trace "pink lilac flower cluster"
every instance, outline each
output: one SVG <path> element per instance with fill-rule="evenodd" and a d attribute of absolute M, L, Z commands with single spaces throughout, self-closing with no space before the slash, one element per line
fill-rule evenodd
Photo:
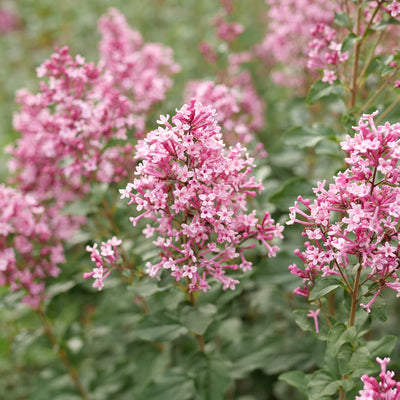
<path fill-rule="evenodd" d="M 384 287 L 394 289 L 400 297 L 400 284 L 398 276 L 400 246 L 399 242 L 400 198 L 400 123 L 391 124 L 387 121 L 384 125 L 376 126 L 374 122 L 377 112 L 370 115 L 363 115 L 357 126 L 353 128 L 357 133 L 352 137 L 348 136 L 341 146 L 348 155 L 345 161 L 349 167 L 334 177 L 334 183 L 327 187 L 324 181 L 313 190 L 317 198 L 312 202 L 299 196 L 295 206 L 290 208 L 290 224 L 298 223 L 304 226 L 303 236 L 307 239 L 304 251 L 296 250 L 295 254 L 304 262 L 305 268 L 300 268 L 294 263 L 288 269 L 303 280 L 303 286 L 295 289 L 294 293 L 308 297 L 317 277 L 333 275 L 341 276 L 348 281 L 346 269 L 359 263 L 364 271 L 363 283 L 373 282 L 369 289 L 374 295 L 367 305 L 361 304 L 368 312 L 376 298 Z"/>
<path fill-rule="evenodd" d="M 395 374 L 393 371 L 387 371 L 387 365 L 390 361 L 390 358 L 387 357 L 383 359 L 377 357 L 376 360 L 381 366 L 381 371 L 379 375 L 380 380 L 379 382 L 373 377 L 367 375 L 363 375 L 361 379 L 364 385 L 363 389 L 359 391 L 359 396 L 356 396 L 355 400 L 400 400 L 400 382 L 398 382 L 393 379 Z"/>
<path fill-rule="evenodd" d="M 226 275 L 226 271 L 237 270 L 248 271 L 253 264 L 245 258 L 244 250 L 254 247 L 254 243 L 244 244 L 249 239 L 256 239 L 265 246 L 270 257 L 274 256 L 278 248 L 270 242 L 276 237 L 281 237 L 282 226 L 274 223 L 267 211 L 260 222 L 255 212 L 246 213 L 247 196 L 255 196 L 257 191 L 261 191 L 262 185 L 251 176 L 253 160 L 239 143 L 234 147 L 225 148 L 213 109 L 193 99 L 183 106 L 169 122 L 169 116 L 161 116 L 158 122 L 161 126 L 148 134 L 136 147 L 136 158 L 142 160 L 135 172 L 138 177 L 124 189 L 120 190 L 122 198 L 130 199 L 128 204 L 135 204 L 139 215 L 130 219 L 134 226 L 143 218 L 153 221 L 142 231 L 148 237 L 156 236 L 153 244 L 159 248 L 159 262 L 146 264 L 148 274 L 157 278 L 161 271 L 168 271 L 178 281 L 187 279 L 189 292 L 209 289 L 209 277 L 223 283 L 223 289 L 233 289 L 239 281 Z"/>
<path fill-rule="evenodd" d="M 133 147 L 129 144 L 108 146 L 111 140 L 125 140 L 127 130 L 132 124 L 131 102 L 112 87 L 106 76 L 101 74 L 101 70 L 92 63 L 86 63 L 81 56 L 71 57 L 67 47 L 62 47 L 38 68 L 38 76 L 48 78 L 41 82 L 39 93 L 33 94 L 25 90 L 19 90 L 16 101 L 22 106 L 14 118 L 14 128 L 23 135 L 14 146 L 9 146 L 8 151 L 13 156 L 9 163 L 9 168 L 14 174 L 11 182 L 17 185 L 23 192 L 33 194 L 38 201 L 54 201 L 59 209 L 89 191 L 89 181 L 107 182 L 118 181 L 128 175 L 125 168 Z"/>
<path fill-rule="evenodd" d="M 398 18 L 396 17 L 400 16 L 400 2 L 397 0 L 393 0 L 392 3 L 386 6 L 387 11 L 388 11 L 393 18 Z"/>
<path fill-rule="evenodd" d="M 69 240 L 86 218 L 65 214 L 62 210 L 89 192 L 91 183 L 96 182 L 110 183 L 128 179 L 128 171 L 133 169 L 134 163 L 132 159 L 133 145 L 126 142 L 128 132 L 133 127 L 144 132 L 144 116 L 151 104 L 164 98 L 166 89 L 171 85 L 170 76 L 177 68 L 172 60 L 170 50 L 159 45 L 145 44 L 137 32 L 131 31 L 117 11 L 113 9 L 108 16 L 102 18 L 103 35 L 102 48 L 104 52 L 101 64 L 87 63 L 82 56 L 71 57 L 67 47 L 59 49 L 37 69 L 37 74 L 41 79 L 39 93 L 32 93 L 27 90 L 19 90 L 16 101 L 20 104 L 20 109 L 14 118 L 14 129 L 21 133 L 21 138 L 7 148 L 12 157 L 8 164 L 11 174 L 10 183 L 15 185 L 22 193 L 30 196 L 43 206 L 48 217 L 52 240 L 61 241 Z M 133 80 L 127 89 L 123 77 L 117 73 L 128 70 L 132 76 L 132 67 L 139 82 Z M 112 39 L 112 33 L 118 26 L 122 29 L 118 38 Z M 123 93 L 122 89 L 137 93 L 129 98 Z M 142 97 L 146 91 L 146 102 Z"/>
<path fill-rule="evenodd" d="M 222 16 L 218 16 L 214 19 L 213 23 L 216 29 L 216 35 L 218 39 L 229 43 L 233 42 L 244 30 L 243 26 L 241 24 L 234 22 L 227 22 Z"/>
<path fill-rule="evenodd" d="M 19 27 L 20 23 L 18 15 L 14 12 L 10 10 L 8 10 L 4 8 L 0 8 L 0 35 L 5 35 L 16 30 Z"/>
<path fill-rule="evenodd" d="M 147 113 L 153 104 L 165 98 L 166 93 L 172 86 L 171 76 L 179 71 L 179 66 L 174 62 L 172 49 L 157 43 L 145 43 L 140 33 L 129 26 L 124 16 L 117 10 L 113 8 L 99 20 L 99 27 L 102 37 L 99 47 L 101 60 L 101 64 L 110 72 L 112 85 L 120 89 L 123 94 L 133 100 L 133 111 L 138 114 Z"/>
<path fill-rule="evenodd" d="M 232 13 L 234 9 L 234 1 L 236 0 L 220 0 L 220 3 L 227 15 L 232 14 Z"/>
<path fill-rule="evenodd" d="M 104 288 L 104 281 L 116 267 L 119 260 L 119 256 L 117 247 L 123 242 L 114 236 L 106 242 L 102 242 L 101 247 L 99 252 L 97 242 L 92 246 L 87 246 L 86 250 L 90 253 L 90 257 L 93 262 L 95 262 L 96 267 L 90 272 L 83 274 L 84 279 L 92 278 L 96 279 L 92 286 L 100 291 Z"/>
<path fill-rule="evenodd" d="M 336 31 L 330 27 L 321 23 L 319 23 L 313 28 L 311 33 L 313 38 L 309 44 L 310 50 L 308 54 L 309 59 L 308 60 L 307 67 L 313 70 L 318 69 L 322 69 L 324 74 L 322 81 L 331 84 L 338 79 L 337 72 L 338 65 L 350 58 L 347 51 L 343 53 L 341 51 L 342 44 L 335 42 Z"/>
<path fill-rule="evenodd" d="M 38 308 L 44 297 L 44 279 L 50 276 L 57 277 L 60 271 L 57 265 L 64 262 L 63 248 L 60 242 L 54 238 L 51 220 L 32 196 L 23 194 L 1 183 L 0 188 L 0 286 L 9 285 L 13 292 L 23 288 L 27 294 L 22 300 L 34 308 Z"/>
<path fill-rule="evenodd" d="M 286 1 L 274 0 L 265 0 L 269 8 L 267 14 L 267 31 L 262 43 L 256 46 L 255 51 L 258 56 L 272 69 L 271 76 L 274 82 L 281 86 L 302 88 L 306 83 L 306 69 L 308 60 L 309 44 L 311 37 L 310 33 L 317 24 L 331 25 L 334 19 L 334 12 L 337 7 L 337 2 L 330 0 L 326 1 L 304 0 L 290 0 Z"/>
<path fill-rule="evenodd" d="M 247 111 L 251 111 L 247 106 L 250 102 L 246 103 L 247 100 L 245 96 L 248 92 L 243 93 L 238 86 L 229 87 L 223 84 L 218 84 L 212 81 L 190 81 L 186 88 L 186 99 L 195 98 L 205 105 L 210 105 L 217 111 L 216 118 L 222 129 L 224 142 L 228 145 L 233 145 L 239 142 L 246 145 L 254 141 L 254 130 L 260 129 L 260 125 L 263 124 L 263 113 L 260 118 L 258 109 L 253 115 Z"/>

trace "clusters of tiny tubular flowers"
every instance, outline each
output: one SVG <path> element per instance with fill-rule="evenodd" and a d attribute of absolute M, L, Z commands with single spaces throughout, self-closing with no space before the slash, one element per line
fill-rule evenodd
<path fill-rule="evenodd" d="M 324 74 L 322 80 L 332 84 L 337 78 L 336 70 L 338 65 L 346 60 L 348 56 L 341 52 L 341 44 L 336 42 L 332 36 L 337 32 L 333 29 L 335 12 L 347 13 L 350 21 L 357 14 L 357 9 L 352 2 L 345 2 L 347 7 L 343 7 L 344 3 L 331 0 L 326 1 L 304 0 L 291 0 L 283 2 L 279 0 L 265 0 L 268 6 L 267 19 L 267 31 L 262 43 L 255 46 L 255 53 L 264 61 L 266 65 L 272 68 L 271 77 L 277 85 L 282 86 L 307 89 L 307 83 L 310 78 L 314 79 L 316 75 L 312 72 L 317 68 L 322 69 Z M 400 15 L 400 3 L 395 0 L 390 3 L 383 1 L 372 1 L 363 3 L 362 16 L 359 35 L 363 35 L 366 27 L 371 28 L 372 38 L 374 25 L 383 19 L 388 12 L 395 19 Z M 379 44 L 380 38 L 376 43 L 375 54 L 387 55 L 393 49 L 397 48 L 399 27 L 394 24 L 388 24 L 385 28 L 385 39 L 384 44 Z M 346 27 L 342 27 L 345 37 L 349 32 Z M 382 28 L 379 28 L 379 35 L 383 34 Z M 292 9 L 298 10 L 294 15 Z"/>
<path fill-rule="evenodd" d="M 123 17 L 114 9 L 101 20 L 103 39 L 100 47 L 103 52 L 99 65 L 86 61 L 80 56 L 72 57 L 67 47 L 56 49 L 54 54 L 37 69 L 37 75 L 41 79 L 38 93 L 32 93 L 24 89 L 17 93 L 16 101 L 21 107 L 14 117 L 14 128 L 22 137 L 5 149 L 12 155 L 8 165 L 11 175 L 9 182 L 23 194 L 33 198 L 44 208 L 43 214 L 48 218 L 49 232 L 47 239 L 60 243 L 56 250 L 46 250 L 55 261 L 63 259 L 62 241 L 69 240 L 86 218 L 62 213 L 64 208 L 90 192 L 90 185 L 94 182 L 110 183 L 128 180 L 128 171 L 133 170 L 134 162 L 132 158 L 133 145 L 127 142 L 127 132 L 133 129 L 144 132 L 144 118 L 151 105 L 165 97 L 165 92 L 171 85 L 170 75 L 179 68 L 172 61 L 171 50 L 156 44 L 144 44 L 138 32 L 130 31 Z M 135 75 L 129 87 L 125 87 L 125 71 Z M 31 304 L 37 306 L 39 297 L 28 299 Z M 55 275 L 55 271 L 48 274 L 37 272 L 41 277 Z M 26 274 L 28 281 L 30 265 L 27 261 Z M 41 290 L 35 289 L 38 293 L 43 290 L 43 282 L 39 283 Z M 16 283 L 15 287 L 28 286 Z"/>
<path fill-rule="evenodd" d="M 244 30 L 243 26 L 241 24 L 234 22 L 227 22 L 222 16 L 218 16 L 214 19 L 213 23 L 216 28 L 216 34 L 219 39 L 226 42 L 230 43 L 234 41 Z"/>
<path fill-rule="evenodd" d="M 149 133 L 136 147 L 136 158 L 142 160 L 136 168 L 138 178 L 121 190 L 121 198 L 129 199 L 128 204 L 136 204 L 139 215 L 130 219 L 134 226 L 143 218 L 153 221 L 143 231 L 147 238 L 156 236 L 153 244 L 159 248 L 159 262 L 146 264 L 148 275 L 158 278 L 161 271 L 169 271 L 176 281 L 183 279 L 188 282 L 189 292 L 209 289 L 208 279 L 213 278 L 223 284 L 223 289 L 233 289 L 239 281 L 226 275 L 226 270 L 251 270 L 252 263 L 245 258 L 244 251 L 255 246 L 252 242 L 245 244 L 248 239 L 256 239 L 265 246 L 270 257 L 274 256 L 278 248 L 270 242 L 276 237 L 281 237 L 282 227 L 274 222 L 267 211 L 260 222 L 255 212 L 246 213 L 247 196 L 255 196 L 262 188 L 261 182 L 257 182 L 251 175 L 253 160 L 240 144 L 226 149 L 212 108 L 192 99 L 189 104 L 185 104 L 170 121 L 169 116 L 160 116 L 160 128 Z"/>
<path fill-rule="evenodd" d="M 311 39 L 311 32 L 315 26 L 319 23 L 326 25 L 331 25 L 334 19 L 334 13 L 337 7 L 337 2 L 330 0 L 325 1 L 305 0 L 290 0 L 286 1 L 274 0 L 265 0 L 268 6 L 267 17 L 267 31 L 262 43 L 257 45 L 255 48 L 256 55 L 272 68 L 271 76 L 275 83 L 280 86 L 302 88 L 306 83 L 306 76 L 309 48 L 309 43 Z M 296 10 L 295 14 L 292 10 Z"/>
<path fill-rule="evenodd" d="M 33 308 L 39 307 L 44 297 L 44 279 L 48 277 L 57 277 L 60 271 L 57 265 L 64 262 L 64 252 L 60 241 L 55 240 L 52 230 L 51 220 L 33 197 L 19 192 L 1 183 L 0 188 L 0 286 L 9 285 L 13 292 L 23 288 L 27 294 L 22 300 Z"/>
<path fill-rule="evenodd" d="M 23 192 L 32 194 L 40 201 L 46 202 L 50 200 L 56 202 L 59 208 L 88 192 L 90 181 L 107 182 L 117 181 L 127 177 L 126 166 L 133 148 L 131 144 L 116 144 L 109 146 L 111 140 L 125 140 L 127 130 L 132 124 L 131 102 L 112 87 L 106 74 L 102 74 L 100 68 L 78 56 L 74 58 L 70 55 L 67 47 L 62 47 L 38 68 L 38 76 L 46 78 L 41 81 L 39 93 L 33 94 L 24 89 L 18 92 L 16 101 L 21 105 L 19 112 L 14 116 L 14 128 L 23 136 L 7 149 L 12 156 L 9 162 L 9 168 L 13 174 L 11 182 L 19 187 Z"/>
<path fill-rule="evenodd" d="M 239 86 L 229 87 L 223 84 L 218 84 L 212 81 L 190 81 L 186 88 L 186 99 L 195 98 L 205 105 L 209 105 L 218 112 L 215 117 L 221 127 L 224 141 L 226 145 L 233 145 L 239 142 L 245 145 L 255 141 L 254 131 L 261 128 L 260 127 L 258 112 L 253 115 L 248 111 L 252 111 L 246 107 L 246 94 L 241 91 Z"/>
<path fill-rule="evenodd" d="M 295 263 L 288 269 L 303 280 L 303 286 L 294 290 L 296 294 L 308 297 L 317 277 L 333 275 L 342 276 L 347 283 L 346 267 L 359 264 L 364 272 L 362 284 L 370 282 L 368 294 L 375 293 L 369 303 L 360 305 L 368 311 L 384 286 L 394 290 L 400 295 L 400 284 L 398 276 L 400 246 L 399 242 L 400 198 L 400 123 L 391 124 L 387 122 L 380 126 L 375 126 L 374 119 L 376 112 L 370 115 L 363 115 L 357 127 L 352 128 L 357 132 L 353 137 L 348 136 L 341 146 L 348 155 L 345 161 L 349 167 L 334 177 L 334 183 L 327 188 L 324 181 L 313 190 L 317 198 L 312 202 L 299 196 L 295 206 L 290 208 L 290 220 L 288 224 L 298 223 L 304 226 L 303 236 L 307 238 L 304 251 L 296 250 L 295 254 L 304 262 L 304 269 L 299 268 Z"/>
<path fill-rule="evenodd" d="M 117 9 L 111 8 L 99 21 L 99 29 L 102 35 L 99 47 L 101 63 L 111 74 L 113 85 L 120 89 L 123 94 L 133 100 L 133 111 L 137 114 L 147 113 L 153 104 L 164 99 L 167 91 L 171 88 L 172 84 L 171 76 L 180 70 L 179 65 L 174 62 L 172 49 L 157 43 L 145 43 L 140 33 L 129 26 L 124 16 Z"/>
<path fill-rule="evenodd" d="M 386 6 L 387 11 L 388 11 L 393 18 L 396 18 L 400 16 L 400 2 L 397 0 L 393 0 L 392 3 Z"/>
<path fill-rule="evenodd" d="M 311 34 L 313 38 L 309 44 L 310 50 L 308 54 L 309 60 L 308 58 L 307 67 L 313 70 L 318 69 L 322 69 L 324 74 L 322 81 L 331 84 L 338 79 L 337 72 L 337 66 L 348 59 L 349 55 L 347 51 L 343 53 L 341 51 L 342 44 L 335 41 L 336 31 L 330 27 L 319 22 L 312 30 Z"/>
<path fill-rule="evenodd" d="M 383 359 L 377 357 L 376 360 L 381 367 L 381 371 L 379 375 L 380 380 L 379 382 L 373 377 L 367 375 L 363 375 L 361 379 L 364 385 L 362 391 L 361 389 L 358 396 L 356 396 L 355 400 L 400 400 L 400 383 L 393 379 L 395 374 L 393 371 L 387 371 L 387 365 L 390 361 L 390 358 L 386 357 Z"/>
<path fill-rule="evenodd" d="M 104 288 L 104 281 L 116 267 L 120 259 L 117 248 L 122 242 L 114 236 L 106 242 L 102 242 L 101 246 L 99 251 L 97 243 L 92 246 L 87 246 L 86 250 L 90 253 L 90 257 L 93 262 L 95 262 L 96 267 L 90 272 L 83 274 L 84 279 L 94 278 L 95 280 L 92 286 L 100 291 Z"/>

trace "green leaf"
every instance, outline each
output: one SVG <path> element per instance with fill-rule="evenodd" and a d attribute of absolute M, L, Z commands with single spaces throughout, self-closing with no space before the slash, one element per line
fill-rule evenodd
<path fill-rule="evenodd" d="M 62 213 L 68 215 L 81 216 L 85 216 L 95 211 L 95 207 L 87 201 L 85 200 L 81 200 L 83 201 L 77 201 L 73 203 L 69 204 L 62 209 Z"/>
<path fill-rule="evenodd" d="M 186 400 L 193 399 L 195 395 L 195 386 L 193 381 L 186 373 L 179 371 L 170 371 L 163 375 L 157 378 L 149 384 L 139 393 L 135 396 L 135 400 L 165 400 L 169 399 L 178 400 Z"/>
<path fill-rule="evenodd" d="M 342 286 L 342 282 L 341 279 L 335 276 L 328 276 L 326 277 L 322 277 L 317 280 L 314 287 L 313 288 L 310 293 L 309 298 L 310 301 L 317 300 L 319 299 L 328 293 L 336 289 L 341 286 Z"/>
<path fill-rule="evenodd" d="M 196 308 L 190 305 L 186 305 L 181 309 L 180 314 L 180 321 L 188 330 L 200 335 L 203 335 L 206 331 L 208 327 L 214 320 L 214 316 L 217 312 L 216 306 L 212 304 L 206 304 L 200 306 Z"/>
<path fill-rule="evenodd" d="M 249 372 L 254 370 L 258 368 L 263 368 L 267 364 L 268 364 L 273 357 L 276 348 L 279 343 L 275 337 L 267 343 L 263 342 L 258 343 L 255 345 L 247 345 L 247 349 L 242 350 L 240 356 L 233 360 L 233 377 L 236 379 L 240 379 L 246 377 Z"/>
<path fill-rule="evenodd" d="M 371 27 L 375 30 L 383 30 L 387 28 L 387 26 L 392 25 L 399 25 L 400 23 L 397 19 L 393 18 L 389 18 L 387 19 L 383 19 Z"/>
<path fill-rule="evenodd" d="M 337 380 L 335 376 L 331 372 L 323 370 L 319 370 L 312 374 L 312 375 L 308 385 L 308 389 L 309 395 L 308 400 L 321 400 L 328 399 L 337 392 L 341 382 Z"/>
<path fill-rule="evenodd" d="M 327 343 L 327 351 L 332 357 L 336 356 L 343 344 L 348 343 L 353 344 L 357 336 L 357 331 L 354 326 L 347 328 L 345 324 L 338 322 L 331 329 L 328 334 Z"/>
<path fill-rule="evenodd" d="M 138 338 L 149 341 L 164 342 L 171 341 L 188 332 L 187 328 L 181 325 L 177 317 L 172 313 L 162 310 L 155 313 L 146 315 L 135 324 L 134 335 Z"/>
<path fill-rule="evenodd" d="M 350 360 L 348 360 L 347 370 L 349 375 L 359 378 L 364 372 L 367 369 L 371 366 L 370 357 L 370 353 L 366 347 L 362 346 L 357 348 L 352 354 Z"/>
<path fill-rule="evenodd" d="M 279 190 L 278 190 L 270 196 L 269 201 L 277 205 L 280 209 L 285 210 L 294 204 L 294 198 L 295 200 L 300 192 L 305 197 L 312 195 L 311 186 L 310 182 L 306 179 L 301 177 L 295 177 L 281 183 Z"/>
<path fill-rule="evenodd" d="M 387 308 L 386 301 L 383 296 L 378 296 L 371 307 L 371 314 L 370 312 L 371 317 L 383 322 L 386 322 L 388 318 L 387 313 Z"/>
<path fill-rule="evenodd" d="M 366 342 L 366 346 L 370 353 L 372 358 L 381 357 L 385 357 L 389 356 L 392 352 L 395 346 L 398 337 L 391 335 L 387 335 L 378 340 L 373 340 Z"/>
<path fill-rule="evenodd" d="M 334 21 L 336 25 L 344 27 L 350 30 L 351 30 L 351 26 L 350 23 L 349 18 L 346 12 L 335 12 L 335 16 Z"/>
<path fill-rule="evenodd" d="M 72 281 L 64 281 L 66 282 L 55 283 L 51 285 L 49 285 L 45 293 L 51 297 L 55 297 L 59 294 L 67 292 L 72 288 L 76 286 L 76 282 Z"/>
<path fill-rule="evenodd" d="M 343 53 L 347 51 L 351 51 L 353 49 L 354 45 L 360 38 L 355 35 L 354 33 L 349 33 L 351 34 L 347 35 L 343 41 L 341 49 L 342 54 Z"/>
<path fill-rule="evenodd" d="M 337 355 L 339 370 L 342 376 L 350 374 L 352 372 L 350 366 L 349 367 L 349 362 L 353 354 L 353 347 L 350 343 L 346 342 L 340 348 L 337 354 Z"/>
<path fill-rule="evenodd" d="M 344 98 L 344 89 L 342 85 L 336 84 L 331 85 L 327 82 L 323 82 L 320 80 L 313 84 L 308 93 L 306 99 L 307 105 L 311 105 L 324 98 L 332 97 L 336 97 L 342 99 Z"/>
<path fill-rule="evenodd" d="M 306 375 L 304 372 L 298 371 L 290 371 L 284 373 L 280 375 L 278 379 L 285 382 L 294 387 L 298 389 L 300 393 L 306 396 L 307 390 L 307 386 L 309 382 L 310 378 L 310 375 Z"/>
<path fill-rule="evenodd" d="M 338 135 L 336 131 L 332 128 L 324 125 L 319 124 L 315 124 L 311 126 L 297 126 L 292 128 L 285 132 L 284 137 L 286 144 L 296 146 L 299 148 L 307 148 L 311 147 L 313 148 L 320 142 L 327 139 L 335 141 Z"/>
<path fill-rule="evenodd" d="M 228 360 L 224 358 L 219 354 L 211 354 L 199 353 L 190 360 L 190 368 L 189 372 L 193 372 L 194 379 L 197 384 L 196 386 L 201 399 L 210 400 L 219 400 L 225 398 L 226 391 L 233 380 L 231 376 L 232 372 L 232 363 Z"/>

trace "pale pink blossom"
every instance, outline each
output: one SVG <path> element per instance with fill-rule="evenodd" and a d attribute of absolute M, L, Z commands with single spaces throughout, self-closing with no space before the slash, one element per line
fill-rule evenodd
<path fill-rule="evenodd" d="M 96 265 L 91 272 L 87 272 L 83 274 L 84 279 L 94 278 L 95 280 L 92 286 L 100 291 L 104 288 L 104 281 L 117 266 L 120 258 L 118 252 L 117 247 L 122 244 L 122 240 L 118 239 L 114 236 L 106 242 L 101 242 L 101 252 L 99 252 L 97 243 L 94 244 L 93 247 L 87 246 L 86 250 L 90 253 L 90 258 Z"/>

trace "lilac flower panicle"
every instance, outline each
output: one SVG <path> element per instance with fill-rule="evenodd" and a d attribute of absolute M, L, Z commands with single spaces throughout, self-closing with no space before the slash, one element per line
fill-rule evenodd
<path fill-rule="evenodd" d="M 267 15 L 268 21 L 266 34 L 262 43 L 256 46 L 255 51 L 258 56 L 267 64 L 272 67 L 271 77 L 277 85 L 288 87 L 305 87 L 307 79 L 305 72 L 307 70 L 308 54 L 310 50 L 309 44 L 312 39 L 311 32 L 318 23 L 327 25 L 331 25 L 334 20 L 334 11 L 336 11 L 337 6 L 336 2 L 329 0 L 290 0 L 286 1 L 274 0 L 266 0 L 268 7 Z M 296 10 L 295 14 L 292 10 Z"/>
<path fill-rule="evenodd" d="M 363 375 L 361 379 L 364 385 L 362 391 L 361 389 L 358 396 L 356 396 L 355 400 L 400 400 L 400 383 L 393 379 L 395 375 L 393 371 L 387 371 L 387 365 L 390 361 L 390 358 L 387 357 L 383 359 L 377 357 L 376 360 L 381 366 L 381 371 L 379 375 L 379 382 L 373 377 L 367 375 Z"/>
<path fill-rule="evenodd" d="M 195 98 L 203 104 L 212 106 L 217 112 L 215 117 L 222 129 L 223 139 L 227 145 L 233 145 L 238 142 L 246 145 L 256 140 L 254 132 L 261 129 L 264 124 L 263 106 L 256 107 L 257 99 L 249 87 L 237 85 L 230 87 L 210 81 L 190 81 L 186 89 L 186 99 Z M 247 106 L 252 103 L 252 107 Z"/>
<path fill-rule="evenodd" d="M 65 262 L 63 248 L 60 241 L 52 234 L 53 228 L 50 217 L 46 214 L 44 209 L 31 195 L 22 193 L 10 187 L 0 184 L 0 286 L 10 286 L 11 291 L 24 290 L 26 294 L 22 301 L 37 309 L 45 298 L 44 287 L 44 280 L 49 277 L 57 277 L 60 272 L 58 265 Z"/>
<path fill-rule="evenodd" d="M 95 262 L 95 266 L 92 271 L 83 274 L 84 279 L 94 278 L 95 280 L 92 286 L 100 291 L 104 288 L 104 280 L 109 276 L 113 269 L 115 269 L 120 258 L 118 252 L 117 247 L 122 244 L 122 240 L 118 239 L 115 236 L 105 242 L 103 241 L 99 250 L 96 242 L 93 246 L 87 246 L 86 250 L 90 253 L 90 257 L 93 262 Z"/>
<path fill-rule="evenodd" d="M 266 247 L 270 257 L 274 256 L 278 248 L 270 242 L 276 237 L 282 237 L 282 226 L 275 224 L 267 211 L 261 221 L 256 217 L 255 211 L 247 213 L 247 197 L 256 195 L 262 188 L 261 182 L 257 182 L 250 174 L 255 162 L 239 144 L 226 150 L 216 118 L 216 112 L 211 108 L 193 99 L 177 111 L 175 116 L 160 116 L 158 129 L 148 133 L 146 137 L 137 144 L 135 157 L 141 161 L 136 168 L 136 179 L 121 190 L 121 198 L 128 198 L 128 204 L 135 204 L 139 215 L 129 218 L 134 225 L 144 218 L 153 222 L 142 231 L 148 237 L 154 237 L 153 245 L 159 248 L 159 261 L 146 263 L 147 273 L 153 277 L 159 277 L 160 271 L 168 271 L 178 281 L 183 279 L 188 281 L 190 291 L 208 290 L 210 277 L 222 283 L 224 289 L 233 289 L 239 281 L 225 274 L 230 270 L 251 270 L 251 263 L 245 258 L 244 250 L 254 247 L 254 243 L 245 244 L 246 239 L 256 239 Z"/>
<path fill-rule="evenodd" d="M 290 272 L 302 279 L 303 285 L 295 289 L 296 294 L 308 297 L 317 277 L 333 275 L 346 277 L 346 269 L 358 263 L 365 272 L 365 281 L 374 283 L 373 296 L 367 304 L 360 304 L 368 312 L 382 289 L 386 287 L 395 290 L 400 297 L 400 284 L 398 276 L 400 246 L 399 242 L 400 198 L 400 123 L 391 124 L 387 121 L 384 125 L 376 126 L 374 120 L 376 112 L 370 115 L 363 115 L 357 126 L 353 128 L 356 133 L 353 137 L 348 136 L 340 145 L 347 154 L 345 161 L 349 167 L 334 177 L 334 183 L 327 185 L 325 181 L 318 184 L 314 191 L 316 197 L 314 202 L 299 196 L 294 207 L 290 207 L 290 224 L 296 223 L 304 226 L 303 235 L 306 239 L 304 251 L 296 250 L 295 253 L 304 264 L 303 269 L 294 264 L 289 267 Z"/>
<path fill-rule="evenodd" d="M 153 104 L 164 99 L 167 91 L 173 86 L 171 76 L 180 70 L 180 66 L 174 62 L 172 49 L 157 43 L 145 43 L 140 33 L 129 26 L 124 16 L 116 8 L 112 8 L 99 19 L 99 27 L 102 37 L 99 47 L 101 59 L 101 63 L 110 74 L 112 83 L 116 87 L 126 96 L 133 99 L 133 111 L 137 114 L 148 112 Z"/>

